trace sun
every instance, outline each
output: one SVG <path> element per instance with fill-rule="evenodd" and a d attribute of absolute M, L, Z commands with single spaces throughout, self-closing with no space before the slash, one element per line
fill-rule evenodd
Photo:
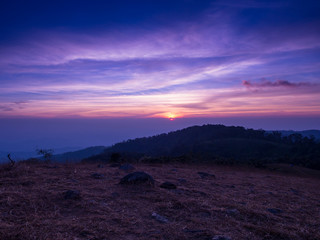
<path fill-rule="evenodd" d="M 169 120 L 172 121 L 176 118 L 176 115 L 172 113 L 169 113 L 168 116 Z"/>

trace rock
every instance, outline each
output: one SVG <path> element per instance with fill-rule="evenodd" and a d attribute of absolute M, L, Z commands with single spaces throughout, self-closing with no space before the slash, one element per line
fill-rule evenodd
<path fill-rule="evenodd" d="M 201 233 L 206 231 L 204 230 L 200 229 L 202 230 L 198 229 L 200 230 L 196 229 L 183 229 L 184 232 L 189 233 Z"/>
<path fill-rule="evenodd" d="M 69 179 L 67 180 L 73 183 L 78 183 L 78 180 L 74 179 Z M 51 182 L 52 184 L 52 181 Z"/>
<path fill-rule="evenodd" d="M 95 173 L 91 174 L 91 177 L 95 179 L 103 179 L 104 177 L 104 175 L 98 173 Z"/>
<path fill-rule="evenodd" d="M 112 197 L 116 198 L 120 196 L 119 193 L 115 192 L 112 192 L 111 195 Z"/>
<path fill-rule="evenodd" d="M 120 184 L 145 184 L 154 186 L 154 179 L 148 174 L 144 172 L 134 172 L 125 176 L 120 180 Z"/>
<path fill-rule="evenodd" d="M 198 216 L 202 218 L 210 218 L 211 217 L 211 213 L 208 211 L 201 211 L 197 213 Z"/>
<path fill-rule="evenodd" d="M 226 212 L 228 215 L 233 216 L 240 214 L 238 213 L 240 212 L 236 209 L 227 209 Z"/>
<path fill-rule="evenodd" d="M 130 164 L 124 164 L 118 167 L 120 168 L 118 169 L 126 171 L 134 170 L 135 168 Z"/>
<path fill-rule="evenodd" d="M 165 182 L 161 184 L 160 187 L 160 188 L 171 189 L 176 189 L 177 188 L 176 185 L 170 182 Z"/>
<path fill-rule="evenodd" d="M 152 218 L 153 218 L 162 223 L 167 223 L 170 221 L 165 217 L 160 215 L 154 212 L 152 214 Z"/>
<path fill-rule="evenodd" d="M 81 198 L 80 192 L 76 190 L 66 190 L 68 191 L 64 192 L 64 199 L 66 199 L 77 200 Z"/>
<path fill-rule="evenodd" d="M 202 179 L 206 179 L 204 178 L 209 179 L 215 179 L 216 178 L 214 174 L 210 174 L 205 172 L 198 172 L 198 173 Z"/>
<path fill-rule="evenodd" d="M 299 195 L 299 191 L 296 190 L 292 188 L 290 188 L 290 191 L 296 195 Z"/>
<path fill-rule="evenodd" d="M 191 191 L 195 194 L 196 194 L 203 197 L 207 197 L 209 195 L 207 193 L 200 191 L 195 190 Z"/>
<path fill-rule="evenodd" d="M 91 235 L 93 234 L 89 231 L 87 230 L 83 230 L 78 234 L 81 236 L 86 237 L 90 235 Z"/>
<path fill-rule="evenodd" d="M 266 210 L 269 211 L 271 213 L 275 214 L 279 214 L 283 212 L 282 210 L 274 208 L 270 208 Z"/>
<path fill-rule="evenodd" d="M 187 180 L 182 178 L 178 179 L 178 182 L 181 184 L 183 184 L 187 182 Z"/>
<path fill-rule="evenodd" d="M 255 194 L 256 193 L 254 187 L 252 186 L 248 187 L 251 188 L 249 190 L 249 194 Z"/>
<path fill-rule="evenodd" d="M 22 187 L 23 186 L 27 186 L 26 187 L 34 185 L 36 183 L 33 181 L 23 181 L 25 182 L 21 182 Z"/>
<path fill-rule="evenodd" d="M 224 236 L 220 236 L 222 235 L 218 236 L 215 236 L 211 239 L 214 240 L 233 240 L 231 238 Z"/>
<path fill-rule="evenodd" d="M 187 192 L 181 189 L 173 189 L 172 192 L 180 195 L 181 194 L 185 194 L 183 193 Z"/>

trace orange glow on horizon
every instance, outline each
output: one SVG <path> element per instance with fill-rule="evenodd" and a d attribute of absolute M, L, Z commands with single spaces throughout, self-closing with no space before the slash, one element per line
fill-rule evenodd
<path fill-rule="evenodd" d="M 176 120 L 174 119 L 178 116 L 176 114 L 172 113 L 168 113 L 167 115 L 167 119 L 168 117 L 170 121 Z"/>

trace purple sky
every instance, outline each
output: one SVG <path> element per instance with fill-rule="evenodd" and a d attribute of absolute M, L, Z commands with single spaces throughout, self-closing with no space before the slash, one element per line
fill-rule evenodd
<path fill-rule="evenodd" d="M 224 0 L 210 1 L 182 0 L 142 1 L 51 1 L 12 1 L 3 0 L 0 4 L 0 110 L 1 124 L 11 118 L 35 122 L 28 127 L 36 132 L 37 121 L 52 121 L 52 125 L 59 126 L 59 134 L 67 134 L 68 126 L 57 119 L 77 119 L 94 122 L 98 119 L 106 119 L 111 122 L 121 118 L 123 124 L 118 126 L 118 140 L 128 136 L 121 131 L 126 126 L 130 126 L 131 119 L 141 119 L 134 127 L 144 134 L 184 127 L 183 122 L 202 124 L 216 122 L 253 127 L 280 129 L 301 129 L 320 128 L 314 119 L 320 120 L 320 1 L 258 1 L 250 0 L 238 1 Z M 158 118 L 178 118 L 161 124 L 168 127 L 145 130 L 146 120 L 151 125 Z M 88 133 L 93 144 L 83 143 L 69 145 L 94 145 L 103 142 Z M 16 134 L 15 123 L 1 126 Z M 273 122 L 267 119 L 286 119 L 286 126 L 277 120 Z"/>

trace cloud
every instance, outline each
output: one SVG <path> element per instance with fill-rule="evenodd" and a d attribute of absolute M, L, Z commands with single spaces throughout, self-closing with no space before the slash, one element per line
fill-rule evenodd
<path fill-rule="evenodd" d="M 57 29 L 30 33 L 28 37 L 21 37 L 21 41 L 12 41 L 5 46 L 0 44 L 0 103 L 8 103 L 0 108 L 0 112 L 10 111 L 17 115 L 58 116 L 74 115 L 87 116 L 154 116 L 169 111 L 180 113 L 186 116 L 200 115 L 209 116 L 217 114 L 285 111 L 291 107 L 299 106 L 307 111 L 317 111 L 310 108 L 311 104 L 318 108 L 319 78 L 320 32 L 316 30 L 320 24 L 313 22 L 287 26 L 281 22 L 277 24 L 262 24 L 258 21 L 252 24 L 256 16 L 244 16 L 240 14 L 242 8 L 267 8 L 268 2 L 247 1 L 235 4 L 230 1 L 220 1 L 219 7 L 207 11 L 196 21 L 175 21 L 168 25 L 156 25 L 151 28 L 115 29 L 102 30 L 95 33 L 84 32 L 61 31 Z M 232 11 L 226 11 L 220 4 L 233 5 Z M 22 103 L 23 99 L 28 99 L 28 104 Z M 287 79 L 283 80 L 258 80 L 263 79 Z M 248 25 L 242 23 L 250 20 Z"/>
<path fill-rule="evenodd" d="M 253 82 L 245 80 L 243 82 L 242 80 L 242 85 L 249 88 L 255 88 L 274 87 L 286 87 L 290 88 L 301 87 L 306 87 L 316 85 L 308 82 L 302 82 L 294 83 L 284 80 L 278 80 L 273 82 L 264 80 L 260 82 Z"/>
<path fill-rule="evenodd" d="M 0 105 L 0 111 L 9 112 L 13 111 L 14 109 L 10 107 L 6 106 Z"/>
<path fill-rule="evenodd" d="M 187 109 L 193 109 L 197 110 L 197 109 L 201 111 L 201 110 L 205 110 L 210 109 L 205 102 L 198 102 L 200 103 L 196 103 L 186 104 L 176 105 L 176 107 L 179 107 Z"/>
<path fill-rule="evenodd" d="M 267 1 L 262 1 L 244 0 L 240 1 L 224 0 L 218 0 L 213 4 L 229 7 L 238 8 L 242 9 L 249 8 L 274 8 L 285 7 L 289 5 L 287 4 L 288 3 Z"/>
<path fill-rule="evenodd" d="M 226 56 L 234 55 L 270 53 L 282 51 L 294 51 L 298 49 L 311 49 L 319 46 L 319 23 L 315 22 L 299 24 L 293 27 L 281 24 L 269 26 L 248 27 L 240 25 L 238 11 L 229 11 L 219 8 L 214 10 L 209 10 L 195 21 L 181 21 L 177 20 L 170 25 L 156 26 L 150 29 L 142 28 L 128 29 L 122 28 L 121 30 L 115 29 L 101 30 L 96 33 L 88 32 L 79 32 L 52 30 L 34 32 L 27 37 L 22 38 L 20 42 L 14 42 L 6 46 L 0 46 L 1 64 L 16 64 L 25 65 L 38 64 L 39 66 L 63 64 L 73 61 L 85 59 L 99 61 L 120 61 L 134 59 L 167 59 L 180 57 L 189 58 Z M 254 1 L 247 1 L 244 5 L 262 5 Z M 262 6 L 270 5 L 270 2 L 264 2 Z"/>

